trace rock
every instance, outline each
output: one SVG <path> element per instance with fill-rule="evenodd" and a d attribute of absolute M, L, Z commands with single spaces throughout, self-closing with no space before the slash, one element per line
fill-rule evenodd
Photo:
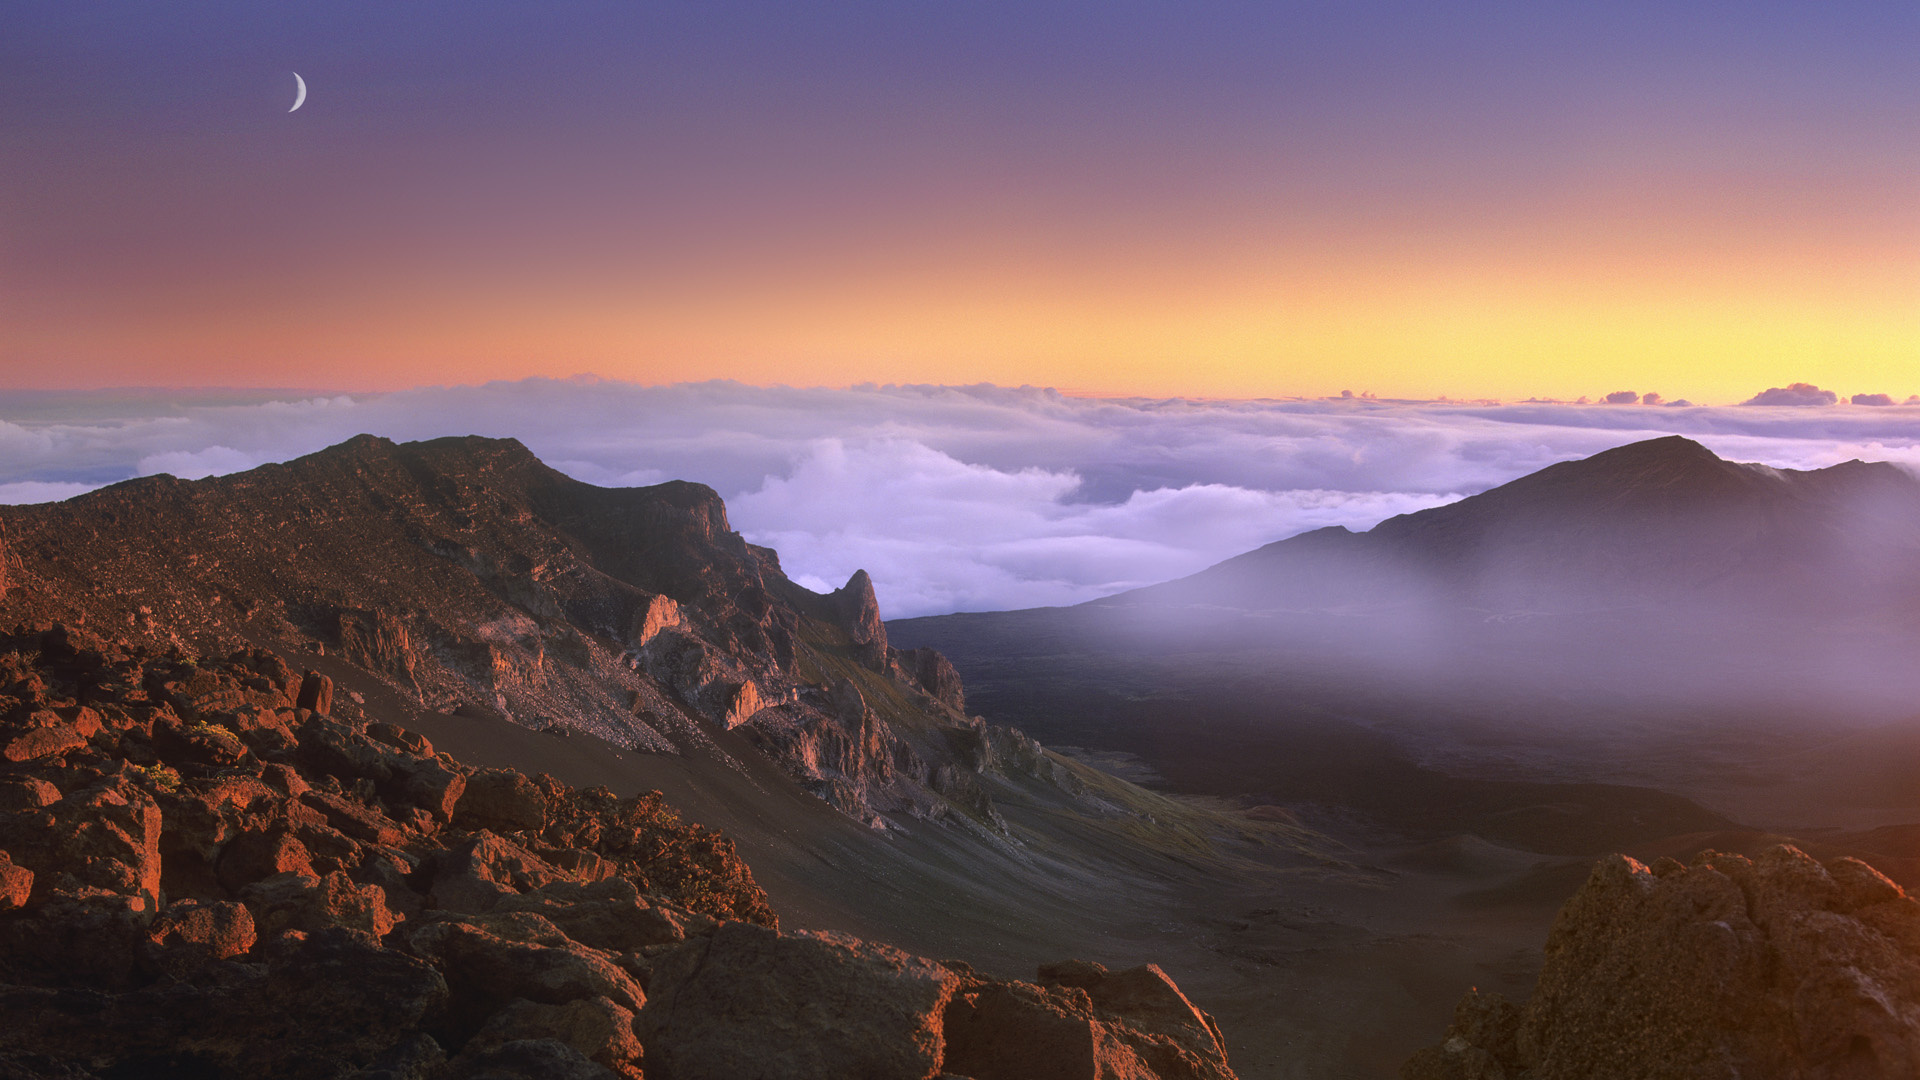
<path fill-rule="evenodd" d="M 945 968 L 887 947 L 830 934 L 783 935 L 748 923 L 722 923 L 710 938 L 696 938 L 660 956 L 652 966 L 650 1004 L 636 1016 L 636 1032 L 646 1049 L 649 1080 L 708 1080 L 750 1076 L 773 1080 L 825 1077 L 880 1077 L 925 1080 L 941 1072 L 943 1044 L 940 1014 L 959 980 Z"/>
<path fill-rule="evenodd" d="M 641 897 L 634 885 L 623 879 L 613 879 L 585 885 L 556 881 L 525 895 L 502 898 L 493 910 L 500 912 L 527 911 L 548 918 L 570 939 L 601 950 L 623 953 L 684 940 L 691 924 L 697 931 L 712 928 L 713 921 L 703 916 L 677 912 L 653 904 Z"/>
<path fill-rule="evenodd" d="M 553 1005 L 601 996 L 630 1011 L 638 1011 L 647 1000 L 643 990 L 605 954 L 569 940 L 550 921 L 528 912 L 502 915 L 463 916 L 461 921 L 433 921 L 411 932 L 407 941 L 416 954 L 438 961 L 447 974 L 462 1013 L 476 1018 L 518 999 Z"/>
<path fill-rule="evenodd" d="M 31 894 L 34 875 L 31 870 L 13 863 L 5 851 L 0 851 L 0 913 L 25 906 Z"/>
<path fill-rule="evenodd" d="M 386 846 L 397 846 L 409 840 L 406 831 L 380 811 L 363 803 L 330 793 L 311 790 L 299 797 L 301 803 L 318 811 L 325 817 L 328 825 L 359 841 Z"/>
<path fill-rule="evenodd" d="M 391 782 L 399 755 L 387 748 L 359 736 L 346 726 L 318 714 L 310 714 L 300 724 L 296 733 L 299 743 L 296 755 L 299 762 L 309 770 L 309 776 L 331 776 L 350 788 L 363 778 L 381 786 Z"/>
<path fill-rule="evenodd" d="M 492 1016 L 462 1051 L 462 1058 L 478 1058 L 497 1047 L 522 1040 L 556 1040 L 616 1075 L 639 1080 L 642 1049 L 632 1030 L 633 1013 L 604 997 L 579 999 L 556 1006 L 521 1000 L 514 1002 Z"/>
<path fill-rule="evenodd" d="M 539 888 L 564 876 L 560 871 L 518 845 L 483 829 L 462 844 L 435 860 L 428 899 L 432 906 L 452 911 L 477 914 L 492 910 L 502 898 Z"/>
<path fill-rule="evenodd" d="M 1534 993 L 1520 1008 L 1470 993 L 1441 1044 L 1418 1053 L 1401 1071 L 1408 1080 L 1493 1076 L 1554 1080 L 1596 1076 L 1712 1076 L 1896 1078 L 1920 1073 L 1920 905 L 1864 863 L 1845 859 L 1828 869 L 1793 847 L 1779 846 L 1754 860 L 1704 851 L 1689 867 L 1663 860 L 1656 871 L 1617 854 L 1602 861 L 1556 919 L 1547 943 L 1545 964 Z"/>
<path fill-rule="evenodd" d="M 1130 1027 L 1150 1035 L 1163 1035 L 1186 1048 L 1200 1059 L 1216 1061 L 1224 1070 L 1228 1056 L 1218 1027 L 1212 1017 L 1195 1007 L 1158 965 L 1149 964 L 1111 973 L 1102 966 L 1080 960 L 1040 966 L 1037 975 L 1040 984 L 1084 989 L 1096 1009 L 1123 1019 Z"/>
<path fill-rule="evenodd" d="M 309 710 L 321 716 L 330 715 L 333 691 L 333 681 L 327 676 L 308 670 L 302 676 L 295 703 L 297 708 Z"/>
<path fill-rule="evenodd" d="M 662 595 L 656 595 L 649 598 L 643 607 L 635 613 L 628 636 L 628 644 L 635 649 L 645 648 L 663 630 L 678 628 L 683 622 L 679 605 L 672 598 Z"/>
<path fill-rule="evenodd" d="M 17 763 L 62 755 L 83 749 L 87 746 L 90 734 L 84 733 L 77 725 L 55 721 L 42 726 L 37 726 L 7 741 L 0 753 L 6 760 Z M 98 732 L 97 720 L 93 726 L 93 731 Z"/>
<path fill-rule="evenodd" d="M 139 898 L 91 890 L 56 892 L 20 916 L 0 921 L 0 982 L 19 982 L 47 986 L 122 988 L 130 982 L 145 941 L 145 923 L 153 913 Z"/>
<path fill-rule="evenodd" d="M 430 742 L 423 736 L 397 725 L 381 722 L 367 724 L 366 733 L 369 737 L 412 755 L 430 759 L 434 757 L 434 751 Z"/>
<path fill-rule="evenodd" d="M 444 1051 L 437 1041 L 425 1034 L 414 1034 L 403 1039 L 379 1055 L 368 1065 L 350 1075 L 346 1080 L 442 1080 L 446 1073 L 447 1059 Z"/>
<path fill-rule="evenodd" d="M 465 792 L 467 779 L 464 773 L 435 758 L 431 757 L 403 766 L 404 781 L 400 792 L 401 800 L 428 811 L 441 821 L 452 821 L 458 804 Z"/>
<path fill-rule="evenodd" d="M 316 876 L 311 856 L 303 844 L 283 827 L 271 830 L 243 833 L 227 843 L 215 864 L 216 879 L 230 892 L 237 893 L 250 884 L 285 873 Z"/>
<path fill-rule="evenodd" d="M 1215 1023 L 1191 1004 L 1159 967 L 1148 965 L 1113 974 L 1098 964 L 1070 961 L 1040 968 L 1043 985 L 991 982 L 969 977 L 945 1009 L 946 1070 L 978 1080 L 1103 1080 L 1108 1077 L 1171 1080 L 1232 1080 L 1232 1072 Z"/>
<path fill-rule="evenodd" d="M 255 924 L 249 909 L 241 903 L 223 902 L 202 903 L 188 898 L 174 903 L 164 910 L 147 929 L 147 962 L 160 971 L 178 976 L 205 966 L 208 962 L 243 956 L 252 950 L 256 940 Z"/>
<path fill-rule="evenodd" d="M 884 664 L 888 651 L 886 634 L 870 575 L 863 569 L 855 571 L 844 587 L 827 595 L 826 600 L 838 623 L 872 666 L 878 667 Z"/>
<path fill-rule="evenodd" d="M 548 812 L 547 797 L 540 787 L 522 773 L 507 769 L 490 769 L 474 773 L 467 778 L 464 792 L 459 796 L 454 812 L 455 823 L 467 828 L 492 830 L 497 832 L 538 831 L 546 825 Z"/>
<path fill-rule="evenodd" d="M 392 1058 L 405 1043 L 419 1049 L 418 1027 L 448 1001 L 445 982 L 428 964 L 394 951 L 371 947 L 343 931 L 326 931 L 295 941 L 268 964 L 212 963 L 188 980 L 160 982 L 128 993 L 0 987 L 0 1051 L 38 1054 L 110 1076 L 338 1078 L 365 1064 Z"/>
<path fill-rule="evenodd" d="M 362 937 L 338 928 L 312 933 L 271 964 L 261 1000 L 255 1008 L 260 1034 L 248 1052 L 273 1062 L 253 1075 L 274 1077 L 292 1075 L 303 1058 L 369 1064 L 410 1041 L 419 1053 L 418 1034 L 423 1024 L 442 1013 L 450 1000 L 446 980 L 429 964 L 394 950 L 375 947 Z M 291 1045 L 281 1048 L 271 1047 L 268 1032 L 281 1032 Z M 330 1075 L 306 1066 L 298 1070 L 309 1075 Z"/>
<path fill-rule="evenodd" d="M 270 936 L 289 930 L 315 932 L 335 927 L 365 933 L 376 939 L 385 937 L 401 919 L 387 906 L 384 891 L 377 885 L 355 883 L 343 872 L 335 871 L 320 877 L 296 873 L 283 873 L 250 885 L 240 891 L 240 899 L 251 912 L 260 933 Z"/>
<path fill-rule="evenodd" d="M 73 874 L 81 883 L 139 899 L 142 910 L 150 914 L 157 910 L 160 892 L 161 860 L 159 845 L 163 820 L 162 812 L 152 797 L 122 774 L 70 795 L 51 807 L 52 823 L 50 857 L 63 872 Z"/>
<path fill-rule="evenodd" d="M 896 651 L 895 659 L 908 677 L 929 695 L 958 712 L 965 713 L 964 687 L 959 673 L 944 655 L 929 647 Z"/>
<path fill-rule="evenodd" d="M 0 812 L 9 812 L 47 807 L 61 799 L 60 791 L 51 783 L 35 777 L 15 777 L 0 781 Z"/>
<path fill-rule="evenodd" d="M 452 1066 L 449 1074 L 450 1080 L 616 1080 L 615 1074 L 588 1059 L 572 1046 L 555 1039 L 514 1040 L 490 1047 L 469 1057 L 463 1054 Z"/>

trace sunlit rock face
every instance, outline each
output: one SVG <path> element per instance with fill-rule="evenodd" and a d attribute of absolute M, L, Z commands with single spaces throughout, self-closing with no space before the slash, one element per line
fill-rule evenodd
<path fill-rule="evenodd" d="M 1920 1075 L 1920 904 L 1864 862 L 1846 857 L 1824 865 L 1784 844 L 1753 860 L 1707 851 L 1686 866 L 1665 857 L 1649 867 L 1619 854 L 1605 859 L 1559 915 L 1548 940 L 1544 969 L 1531 999 L 1517 1006 L 1493 994 L 1468 993 L 1441 1043 L 1420 1052 L 1403 1067 L 1402 1080 L 1571 1080 L 1592 1077 L 1727 1077 L 1892 1080 Z"/>

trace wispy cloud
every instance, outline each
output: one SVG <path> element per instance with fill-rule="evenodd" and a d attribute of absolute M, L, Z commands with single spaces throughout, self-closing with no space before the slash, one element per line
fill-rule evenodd
<path fill-rule="evenodd" d="M 1642 438 L 1675 433 L 1697 438 L 1724 456 L 1791 468 L 1820 467 L 1855 457 L 1920 463 L 1920 409 L 1591 406 L 1534 403 L 1496 406 L 1366 400 L 1208 401 L 1082 399 L 1030 388 L 905 386 L 805 389 L 708 383 L 653 387 L 584 379 L 540 380 L 373 395 L 201 402 L 160 395 L 0 395 L 0 501 L 44 501 L 141 474 L 216 475 L 309 453 L 364 431 L 404 440 L 460 433 L 518 437 L 553 466 L 592 483 L 637 485 L 679 477 L 711 484 L 727 498 L 734 524 L 753 541 L 777 547 L 790 574 L 815 588 L 837 585 L 859 567 L 873 573 L 887 616 L 1067 603 L 1176 576 L 1301 530 L 1334 524 L 1355 527 L 1476 492 L 1553 463 Z"/>

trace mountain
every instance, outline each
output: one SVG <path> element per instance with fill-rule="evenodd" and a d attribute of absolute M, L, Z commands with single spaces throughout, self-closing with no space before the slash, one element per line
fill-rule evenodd
<path fill-rule="evenodd" d="M 677 482 L 636 489 L 601 489 L 550 470 L 513 440 L 447 439 L 403 446 L 365 436 L 298 461 L 198 483 L 161 476 L 131 481 L 60 504 L 0 510 L 13 566 L 15 608 L 40 618 L 121 630 L 134 639 L 198 650 L 255 645 L 314 658 L 330 655 L 427 711 L 508 718 L 532 726 L 586 732 L 644 752 L 674 754 L 713 746 L 710 729 L 738 730 L 842 811 L 882 828 L 894 816 L 970 815 L 991 826 L 993 813 L 960 758 L 980 753 L 990 736 L 964 713 L 960 682 L 941 656 L 889 648 L 869 579 L 862 571 L 838 592 L 820 597 L 788 581 L 772 551 L 747 544 L 730 529 L 720 497 L 704 486 Z"/>
<path fill-rule="evenodd" d="M 732 533 L 719 497 L 695 483 L 605 490 L 565 478 L 513 441 L 471 438 L 402 444 L 365 436 L 296 461 L 206 481 L 148 477 L 54 504 L 0 510 L 0 787 L 0 1008 L 22 1021 L 0 1035 L 0 1071 L 13 1075 L 588 1076 L 633 1074 L 644 1043 L 647 1075 L 914 1075 L 963 1062 L 970 1076 L 1010 1076 L 1054 1054 L 1064 1075 L 1227 1076 L 1229 1051 L 1263 1077 L 1310 1017 L 1261 1022 L 1279 970 L 1245 981 L 1220 961 L 1215 928 L 1226 914 L 1304 883 L 1337 894 L 1379 876 L 1295 821 L 1167 798 L 967 714 L 959 676 L 936 652 L 891 646 L 867 574 L 824 596 L 790 582 L 775 555 Z M 752 1040 L 805 1013 L 820 1023 L 800 1040 Z M 1153 963 L 1181 974 L 1191 1001 Z M 1398 1013 L 1382 1027 L 1418 1031 Z"/>
<path fill-rule="evenodd" d="M 1241 610 L 1361 604 L 1450 604 L 1490 611 L 1639 607 L 1675 609 L 1711 604 L 1758 612 L 1856 611 L 1920 594 L 1920 480 L 1896 465 L 1855 461 L 1811 472 L 1724 461 L 1696 442 L 1673 436 L 1635 443 L 1550 467 L 1458 502 L 1389 519 L 1362 534 L 1335 527 L 1276 542 L 1181 580 L 1095 601 L 1094 606 L 1212 605 Z"/>
<path fill-rule="evenodd" d="M 1852 830 L 1882 824 L 1893 803 L 1860 804 L 1838 816 L 1834 802 L 1768 784 L 1803 765 L 1822 740 L 1853 735 L 1846 762 L 1824 756 L 1821 790 L 1830 793 L 1871 765 L 1869 746 L 1903 746 L 1901 740 L 1860 738 L 1861 726 L 1902 721 L 1920 690 L 1920 671 L 1909 661 L 1920 642 L 1920 480 L 1893 464 L 1855 462 L 1804 472 L 1724 461 L 1696 442 L 1669 436 L 1552 466 L 1456 503 L 1389 519 L 1364 532 L 1325 528 L 1276 542 L 1188 577 L 1068 608 L 949 615 L 889 622 L 891 641 L 940 650 L 967 680 L 970 705 L 996 722 L 1018 725 L 1050 743 L 1138 754 L 1178 790 L 1356 813 L 1414 836 L 1461 831 L 1540 852 L 1598 852 L 1658 841 L 1661 832 L 1716 831 L 1715 814 L 1662 800 L 1685 796 L 1789 830 L 1815 819 Z"/>

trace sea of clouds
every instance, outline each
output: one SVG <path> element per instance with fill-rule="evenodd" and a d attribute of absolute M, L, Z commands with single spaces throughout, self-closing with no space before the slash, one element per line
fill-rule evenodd
<path fill-rule="evenodd" d="M 1364 399 L 1221 401 L 1078 398 L 1038 388 L 907 386 L 802 389 L 717 382 L 654 387 L 582 377 L 338 396 L 229 392 L 0 392 L 0 503 L 60 500 L 110 482 L 162 472 L 197 479 L 303 455 L 366 431 L 401 441 L 457 434 L 517 437 L 556 469 L 597 485 L 643 485 L 676 478 L 706 482 L 726 497 L 732 522 L 749 540 L 777 548 L 790 577 L 818 591 L 839 585 L 858 567 L 871 572 L 887 617 L 1072 603 L 1179 576 L 1306 529 L 1338 524 L 1362 530 L 1384 518 L 1457 499 L 1551 464 L 1643 438 L 1683 433 L 1731 459 L 1810 469 L 1857 457 L 1920 466 L 1920 407 L 1865 407 L 1800 392 L 1801 406 L 1660 407 L 1642 404 L 1465 404 Z"/>

